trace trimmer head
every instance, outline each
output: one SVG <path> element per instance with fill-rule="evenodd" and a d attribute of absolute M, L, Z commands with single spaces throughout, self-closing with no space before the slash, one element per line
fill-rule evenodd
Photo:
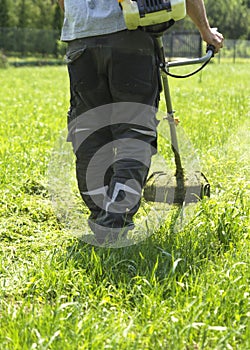
<path fill-rule="evenodd" d="M 206 177 L 201 172 L 197 171 L 185 178 L 183 186 L 177 185 L 177 180 L 175 175 L 171 172 L 167 173 L 167 172 L 160 171 L 158 172 L 154 172 L 148 179 L 146 185 L 144 189 L 144 197 L 146 201 L 161 202 L 171 204 L 184 205 L 182 204 L 196 203 L 200 200 L 205 197 L 210 197 L 210 185 Z"/>

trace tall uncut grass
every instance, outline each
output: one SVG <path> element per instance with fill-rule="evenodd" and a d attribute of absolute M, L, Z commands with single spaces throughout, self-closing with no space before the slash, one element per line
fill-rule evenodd
<path fill-rule="evenodd" d="M 58 217 L 51 202 L 47 187 L 47 173 L 52 151 L 61 131 L 66 128 L 66 114 L 68 106 L 68 80 L 66 67 L 32 68 L 0 70 L 1 87 L 0 91 L 1 169 L 0 321 L 0 350 L 49 349 L 67 350 L 80 349 L 163 349 L 178 350 L 211 349 L 250 350 L 249 320 L 250 316 L 250 295 L 249 190 L 249 124 L 250 64 L 214 64 L 208 66 L 202 73 L 187 80 L 170 80 L 170 84 L 174 107 L 181 119 L 181 125 L 200 158 L 201 167 L 211 182 L 212 197 L 197 204 L 189 221 L 182 229 L 174 230 L 175 213 L 166 216 L 166 221 L 151 237 L 137 245 L 118 249 L 97 248 L 79 241 Z M 160 135 L 159 150 L 166 157 L 167 151 L 164 138 Z M 164 110 L 164 102 L 162 98 L 160 110 Z"/>

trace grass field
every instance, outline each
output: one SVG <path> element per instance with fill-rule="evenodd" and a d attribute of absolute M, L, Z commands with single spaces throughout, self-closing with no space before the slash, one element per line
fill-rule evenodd
<path fill-rule="evenodd" d="M 249 128 L 250 64 L 210 64 L 202 74 L 185 80 L 170 80 L 174 107 L 181 119 L 181 125 L 200 158 L 201 166 L 211 183 L 212 193 L 210 200 L 205 200 L 197 204 L 187 225 L 177 230 L 173 228 L 174 217 L 170 216 L 151 237 L 137 245 L 118 249 L 97 248 L 79 241 L 58 217 L 51 202 L 47 187 L 47 172 L 53 150 L 61 132 L 66 126 L 66 114 L 68 106 L 68 79 L 65 67 L 27 68 L 0 70 L 1 189 L 0 332 L 0 350 L 54 349 L 58 350 L 89 349 L 155 349 L 188 350 L 212 349 L 245 350 L 250 349 L 250 292 L 249 189 L 250 161 Z M 160 136 L 159 150 L 164 156 L 167 152 L 164 138 Z M 162 100 L 161 109 L 165 106 Z"/>

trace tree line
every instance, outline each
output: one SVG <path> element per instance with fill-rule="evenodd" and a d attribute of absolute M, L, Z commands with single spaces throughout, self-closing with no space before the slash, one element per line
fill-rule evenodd
<path fill-rule="evenodd" d="M 32 42 L 36 41 L 36 49 L 39 53 L 43 51 L 44 44 L 46 41 L 49 48 L 45 50 L 48 52 L 58 54 L 58 43 L 60 36 L 60 32 L 63 21 L 63 14 L 58 5 L 57 0 L 0 0 L 0 49 L 3 48 L 8 51 L 13 51 L 14 46 L 17 52 L 31 52 L 35 50 L 32 46 Z M 250 14 L 250 0 L 204 0 L 206 7 L 208 16 L 211 26 L 216 26 L 222 32 L 226 39 L 243 39 L 250 40 L 250 34 L 249 22 Z M 190 20 L 186 19 L 175 24 L 174 30 L 195 30 L 194 26 Z"/>
<path fill-rule="evenodd" d="M 63 19 L 63 15 L 58 5 L 57 0 L 0 0 L 0 27 L 6 27 L 31 28 L 53 30 L 60 30 L 62 23 Z"/>
<path fill-rule="evenodd" d="M 50 54 L 57 57 L 65 51 L 60 49 L 60 32 L 63 20 L 63 14 L 58 4 L 57 0 L 0 0 L 0 49 L 5 53 L 24 56 L 28 53 L 32 55 L 38 54 L 46 55 Z"/>
<path fill-rule="evenodd" d="M 0 0 L 0 27 L 9 27 L 32 28 L 41 29 L 60 30 L 63 19 L 63 15 L 58 5 L 57 0 Z M 249 39 L 250 37 L 249 19 L 250 11 L 250 0 L 204 0 L 211 25 L 217 26 L 227 39 Z M 182 29 L 190 29 L 190 23 L 184 19 L 181 23 Z"/>

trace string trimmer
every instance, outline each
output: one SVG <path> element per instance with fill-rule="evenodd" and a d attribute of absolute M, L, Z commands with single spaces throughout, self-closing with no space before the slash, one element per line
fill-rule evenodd
<path fill-rule="evenodd" d="M 191 76 L 201 70 L 210 60 L 214 52 L 213 47 L 209 47 L 204 57 L 181 61 L 171 62 L 166 63 L 162 38 L 163 32 L 171 26 L 176 21 L 185 17 L 186 13 L 186 0 L 118 0 L 122 8 L 125 22 L 128 29 L 133 30 L 141 27 L 155 35 L 158 53 L 160 60 L 160 66 L 163 85 L 167 112 L 167 119 L 169 123 L 171 139 L 171 145 L 174 155 L 176 169 L 175 174 L 163 172 L 154 172 L 147 181 L 144 191 L 144 197 L 147 201 L 162 202 L 171 204 L 175 203 L 181 205 L 197 201 L 205 196 L 210 196 L 210 186 L 205 176 L 199 171 L 194 171 L 192 175 L 186 178 L 182 164 L 179 149 L 176 130 L 176 126 L 169 88 L 168 79 L 168 75 L 174 77 L 183 78 Z M 190 74 L 184 75 L 175 75 L 169 72 L 168 68 L 194 64 L 202 64 L 199 68 Z"/>
<path fill-rule="evenodd" d="M 206 55 L 200 58 L 191 59 L 187 60 L 170 62 L 166 63 L 165 58 L 162 39 L 162 35 L 156 38 L 158 45 L 160 61 L 161 61 L 160 66 L 163 85 L 167 112 L 167 118 L 170 129 L 171 146 L 174 156 L 176 171 L 174 177 L 171 173 L 167 173 L 162 171 L 153 173 L 147 181 L 144 191 L 144 198 L 148 201 L 161 202 L 178 204 L 182 205 L 183 203 L 187 204 L 192 202 L 196 202 L 205 196 L 210 197 L 210 186 L 207 179 L 204 174 L 197 170 L 193 171 L 192 175 L 186 178 L 182 164 L 178 143 L 176 128 L 177 127 L 173 109 L 171 99 L 168 81 L 168 75 L 179 78 L 184 78 L 195 74 L 203 68 L 210 60 L 214 53 L 214 48 L 211 46 L 208 47 Z M 185 75 L 174 75 L 169 72 L 169 68 L 188 65 L 192 65 L 195 64 L 203 64 L 192 73 Z"/>

